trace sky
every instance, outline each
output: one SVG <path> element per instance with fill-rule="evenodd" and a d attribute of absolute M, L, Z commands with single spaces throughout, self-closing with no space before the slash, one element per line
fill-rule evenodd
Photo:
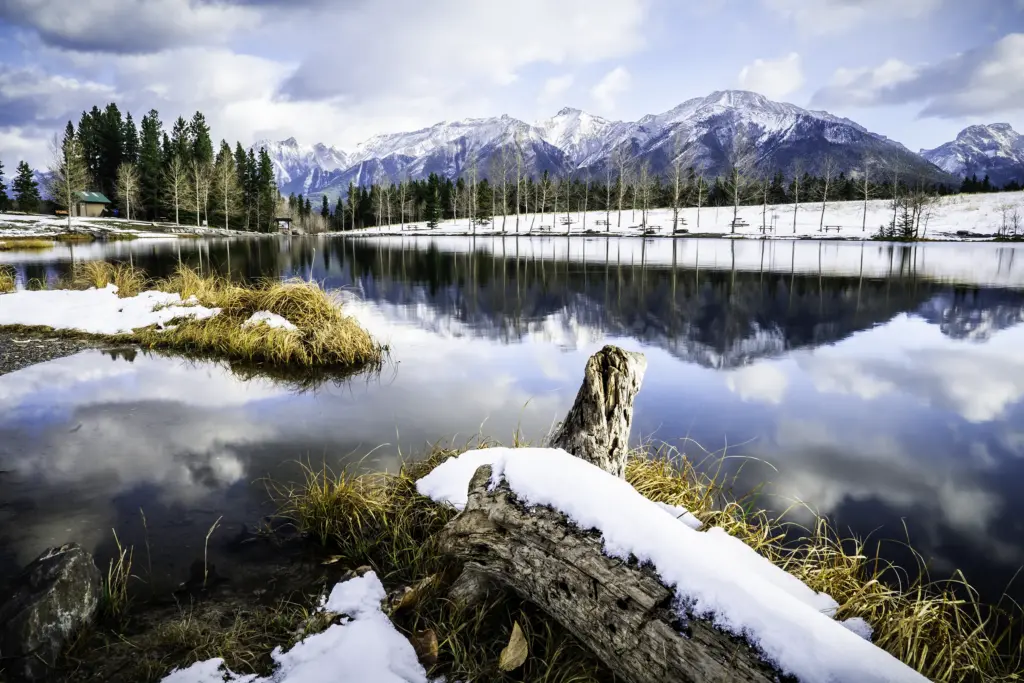
<path fill-rule="evenodd" d="M 168 130 L 175 117 L 203 110 L 215 137 L 244 143 L 293 137 L 305 145 L 320 142 L 348 150 L 374 134 L 420 129 L 440 121 L 505 114 L 534 122 L 570 105 L 610 119 L 634 120 L 717 90 L 748 89 L 777 100 L 845 116 L 916 151 L 941 145 L 970 124 L 1008 122 L 1024 134 L 1024 0 L 514 0 L 14 0 L 0 0 L 0 159 L 9 171 L 20 159 L 40 168 L 49 160 L 48 140 L 70 120 L 77 122 L 83 110 L 113 101 L 138 120 L 155 108 Z"/>

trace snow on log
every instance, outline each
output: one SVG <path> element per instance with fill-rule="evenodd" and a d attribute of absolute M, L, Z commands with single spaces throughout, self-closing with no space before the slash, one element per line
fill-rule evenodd
<path fill-rule="evenodd" d="M 444 463 L 416 483 L 419 493 L 463 511 L 442 530 L 442 549 L 473 571 L 509 588 L 553 617 L 622 679 L 631 683 L 795 680 L 807 683 L 924 683 L 926 678 L 854 632 L 856 625 L 834 621 L 835 600 L 812 589 L 718 527 L 699 532 L 680 515 L 645 498 L 627 482 L 561 450 L 490 448 L 467 452 Z"/>
<path fill-rule="evenodd" d="M 549 438 L 546 445 L 552 448 L 560 448 L 595 465 L 617 477 L 624 477 L 626 460 L 628 456 L 634 399 L 641 386 L 647 364 L 644 355 L 608 345 L 590 357 L 586 365 L 584 379 L 572 407 L 565 418 Z"/>

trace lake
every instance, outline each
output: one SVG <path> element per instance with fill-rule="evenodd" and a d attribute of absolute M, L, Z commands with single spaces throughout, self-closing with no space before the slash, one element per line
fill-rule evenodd
<path fill-rule="evenodd" d="M 403 238 L 276 237 L 237 240 L 157 240 L 61 246 L 45 253 L 1 252 L 0 263 L 15 264 L 20 281 L 59 279 L 73 259 L 127 260 L 156 276 L 169 274 L 180 261 L 244 278 L 287 276 L 321 280 L 391 349 L 391 359 L 380 374 L 302 387 L 234 372 L 229 366 L 133 351 L 88 351 L 0 377 L 0 581 L 47 546 L 74 539 L 97 553 L 103 566 L 113 550 L 113 530 L 142 557 L 147 541 L 154 582 L 170 585 L 185 578 L 191 560 L 202 557 L 207 530 L 219 519 L 208 550 L 218 567 L 232 567 L 233 538 L 270 511 L 263 478 L 296 479 L 299 461 L 318 467 L 392 467 L 439 441 L 468 444 L 481 435 L 510 443 L 516 431 L 536 443 L 572 404 L 587 357 L 608 342 L 645 353 L 650 365 L 636 404 L 633 440 L 662 442 L 708 464 L 722 458 L 741 492 L 767 481 L 758 503 L 779 511 L 801 501 L 862 538 L 910 540 L 929 562 L 934 579 L 960 568 L 988 599 L 998 598 L 1024 560 L 1024 322 L 1024 249 L 993 243 L 966 244 L 605 238 Z M 885 555 L 909 564 L 906 553 L 889 543 Z"/>

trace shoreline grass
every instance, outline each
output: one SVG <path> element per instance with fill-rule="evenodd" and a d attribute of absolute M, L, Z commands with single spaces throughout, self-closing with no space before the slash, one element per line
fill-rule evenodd
<path fill-rule="evenodd" d="M 874 629 L 874 643 L 937 683 L 1017 681 L 1024 658 L 1024 639 L 1019 639 L 1020 607 L 981 604 L 976 591 L 958 574 L 948 581 L 930 581 L 921 562 L 919 576 L 911 577 L 870 550 L 863 540 L 842 537 L 827 518 L 817 516 L 807 529 L 757 508 L 752 495 L 735 496 L 719 472 L 708 472 L 688 458 L 666 448 L 643 448 L 632 453 L 625 478 L 650 500 L 686 507 L 709 528 L 718 525 L 817 591 L 828 592 L 840 605 L 835 618 L 863 617 Z M 530 680 L 605 681 L 608 675 L 554 621 L 515 596 L 502 595 L 470 613 L 461 613 L 445 598 L 444 586 L 453 579 L 452 568 L 438 551 L 437 533 L 456 513 L 417 494 L 414 482 L 458 451 L 436 447 L 422 461 L 406 463 L 397 473 L 355 474 L 305 466 L 303 483 L 288 486 L 268 481 L 268 491 L 280 514 L 337 561 L 373 567 L 388 587 L 429 582 L 410 614 L 396 618 L 396 625 L 408 634 L 430 627 L 441 643 L 439 663 L 430 674 L 447 676 L 451 680 Z M 498 654 L 507 642 L 514 617 L 526 623 L 531 656 L 526 669 L 508 675 L 496 669 Z"/>
<path fill-rule="evenodd" d="M 185 317 L 172 321 L 172 329 L 140 328 L 128 334 L 100 335 L 67 330 L 10 326 L 5 328 L 44 332 L 101 342 L 134 343 L 148 349 L 160 349 L 202 357 L 239 362 L 255 367 L 310 369 L 379 368 L 387 352 L 356 320 L 343 314 L 339 305 L 316 282 L 264 280 L 243 286 L 215 275 L 203 275 L 182 266 L 170 278 L 152 281 L 140 270 L 129 265 L 93 261 L 75 264 L 71 273 L 57 286 L 62 289 L 103 288 L 111 284 L 117 286 L 120 298 L 131 297 L 149 289 L 178 294 L 184 300 L 194 299 L 202 306 L 222 309 L 218 315 L 200 320 Z M 295 326 L 294 330 L 243 325 L 251 316 L 262 310 L 282 316 Z"/>
<path fill-rule="evenodd" d="M 0 265 L 0 294 L 16 291 L 16 273 L 12 266 Z"/>
<path fill-rule="evenodd" d="M 95 238 L 92 234 L 83 232 L 67 232 L 56 235 L 55 240 L 62 242 L 89 242 L 94 241 Z"/>
<path fill-rule="evenodd" d="M 5 237 L 0 239 L 0 251 L 27 250 L 43 250 L 52 248 L 56 245 L 53 240 L 44 238 L 16 238 Z"/>

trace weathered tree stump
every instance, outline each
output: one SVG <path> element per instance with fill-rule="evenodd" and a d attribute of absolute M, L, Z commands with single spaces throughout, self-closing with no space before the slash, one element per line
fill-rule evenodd
<path fill-rule="evenodd" d="M 595 465 L 619 477 L 624 477 L 628 454 L 634 399 L 641 386 L 647 363 L 644 355 L 608 345 L 593 355 L 588 361 L 583 382 L 572 407 L 565 418 L 548 439 L 546 445 L 553 448 L 560 448 Z"/>
<path fill-rule="evenodd" d="M 681 622 L 673 591 L 663 585 L 651 569 L 604 556 L 600 536 L 571 527 L 565 516 L 549 508 L 525 509 L 505 483 L 488 492 L 491 469 L 487 465 L 478 469 L 470 484 L 467 508 L 442 531 L 443 551 L 465 562 L 465 571 L 480 574 L 510 588 L 554 618 L 613 671 L 630 683 L 702 683 L 742 681 L 769 682 L 782 678 L 744 641 L 716 629 L 708 622 L 692 618 Z"/>

